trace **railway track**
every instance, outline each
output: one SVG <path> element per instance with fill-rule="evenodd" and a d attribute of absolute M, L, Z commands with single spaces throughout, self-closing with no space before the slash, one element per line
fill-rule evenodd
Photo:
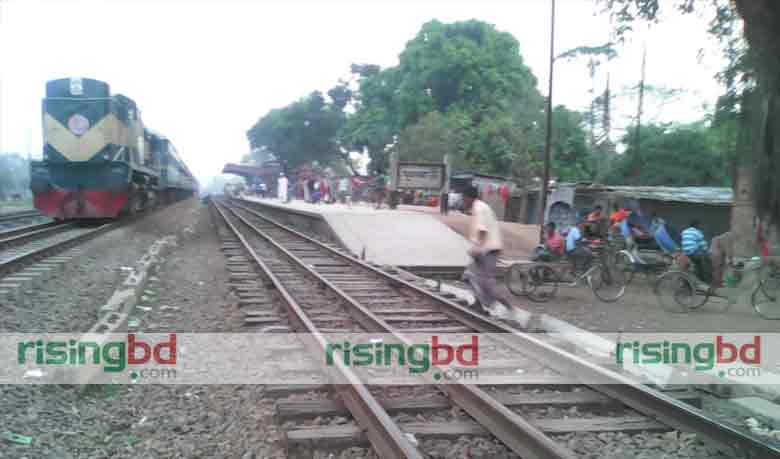
<path fill-rule="evenodd" d="M 37 238 L 61 231 L 73 225 L 61 222 L 47 222 L 44 223 L 21 226 L 6 230 L 0 231 L 0 250 L 15 245 Z"/>
<path fill-rule="evenodd" d="M 5 276 L 22 268 L 30 263 L 53 255 L 81 243 L 114 227 L 117 223 L 108 223 L 94 227 L 80 227 L 71 223 L 54 223 L 56 224 L 35 225 L 36 228 L 0 240 L 0 280 Z"/>
<path fill-rule="evenodd" d="M 0 214 L 0 225 L 3 225 L 15 222 L 16 221 L 27 221 L 35 218 L 44 217 L 36 210 L 25 210 L 23 211 L 18 211 Z"/>
<path fill-rule="evenodd" d="M 512 384 L 492 386 L 460 382 L 438 383 L 431 372 L 413 386 L 378 385 L 336 361 L 336 374 L 316 384 L 270 390 L 280 397 L 299 392 L 308 392 L 306 399 L 278 400 L 277 417 L 287 426 L 286 439 L 290 449 L 328 449 L 370 444 L 380 457 L 423 457 L 432 446 L 429 439 L 487 438 L 497 441 L 504 457 L 545 458 L 578 457 L 563 437 L 580 434 L 636 434 L 642 432 L 692 432 L 721 449 L 749 457 L 778 457 L 779 449 L 709 417 L 690 403 L 697 400 L 692 393 L 667 394 L 639 385 L 621 375 L 569 354 L 541 338 L 520 333 L 504 324 L 482 317 L 452 302 L 284 226 L 241 204 L 217 201 L 212 211 L 219 224 L 231 279 L 245 314 L 245 323 L 263 332 L 286 331 L 310 333 L 315 339 L 304 340 L 306 348 L 290 352 L 289 360 L 312 361 L 311 356 L 325 356 L 326 332 L 384 333 L 409 346 L 409 336 L 420 334 L 465 333 L 488 333 L 511 351 L 522 356 L 522 368 L 517 369 L 517 358 L 508 364 L 498 359 L 480 362 L 480 372 L 524 374 L 512 378 Z M 605 381 L 609 384 L 580 384 L 572 381 L 575 374 L 585 381 Z M 332 423 L 316 424 L 328 418 Z"/>

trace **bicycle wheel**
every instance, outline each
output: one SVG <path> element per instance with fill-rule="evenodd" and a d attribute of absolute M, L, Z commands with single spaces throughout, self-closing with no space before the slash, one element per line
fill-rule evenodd
<path fill-rule="evenodd" d="M 588 284 L 596 297 L 605 302 L 615 302 L 625 294 L 626 284 L 624 273 L 617 270 L 606 265 L 600 265 L 591 269 L 590 273 L 587 277 Z"/>
<path fill-rule="evenodd" d="M 509 291 L 516 296 L 527 296 L 530 286 L 528 273 L 524 266 L 518 263 L 515 263 L 510 266 L 505 275 L 505 283 Z"/>
<path fill-rule="evenodd" d="M 777 300 L 780 296 L 780 277 L 776 276 L 772 276 L 760 282 L 756 289 L 751 296 L 751 304 L 758 314 L 766 319 L 773 320 L 780 320 L 780 301 Z"/>
<path fill-rule="evenodd" d="M 630 284 L 633 279 L 634 275 L 634 260 L 628 252 L 624 251 L 618 251 L 614 256 L 612 262 L 613 269 L 616 271 L 619 271 L 623 273 L 625 282 L 626 285 Z"/>
<path fill-rule="evenodd" d="M 528 287 L 526 291 L 528 298 L 535 302 L 546 302 L 553 298 L 557 292 L 558 288 L 558 277 L 555 271 L 550 267 L 546 265 L 533 265 L 528 271 Z"/>
<path fill-rule="evenodd" d="M 671 271 L 660 276 L 655 285 L 655 294 L 662 306 L 667 310 L 671 312 L 684 313 L 701 306 L 707 301 L 708 297 L 707 295 L 700 296 L 696 287 L 697 282 L 689 276 L 681 272 Z"/>

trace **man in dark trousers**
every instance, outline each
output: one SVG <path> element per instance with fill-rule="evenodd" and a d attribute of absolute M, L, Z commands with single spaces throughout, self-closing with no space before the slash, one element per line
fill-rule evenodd
<path fill-rule="evenodd" d="M 499 224 L 494 212 L 486 203 L 479 199 L 478 190 L 473 186 L 469 186 L 463 194 L 465 206 L 471 216 L 468 235 L 472 246 L 468 251 L 473 260 L 463 275 L 472 286 L 479 305 L 486 312 L 495 317 L 507 317 L 507 307 L 512 309 L 513 315 L 507 318 L 515 320 L 522 320 L 506 298 L 500 291 L 496 281 L 498 257 L 502 249 L 502 241 Z"/>
<path fill-rule="evenodd" d="M 446 187 L 445 186 L 442 190 L 442 191 L 440 199 L 441 199 L 440 206 L 440 211 L 442 215 L 448 215 L 449 205 L 449 193 L 446 189 Z"/>

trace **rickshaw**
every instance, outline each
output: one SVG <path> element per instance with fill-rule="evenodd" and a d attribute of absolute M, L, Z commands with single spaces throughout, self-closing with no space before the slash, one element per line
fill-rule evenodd
<path fill-rule="evenodd" d="M 570 287 L 576 287 L 583 284 L 588 285 L 596 297 L 605 302 L 614 302 L 620 299 L 625 293 L 627 283 L 624 271 L 617 269 L 613 263 L 615 250 L 612 245 L 601 240 L 588 240 L 581 242 L 593 255 L 589 263 L 581 269 L 576 270 L 572 261 L 565 257 L 550 261 L 515 262 L 508 269 L 505 275 L 505 282 L 509 291 L 516 296 L 524 296 L 535 302 L 546 302 L 554 298 L 558 290 L 559 284 Z"/>
<path fill-rule="evenodd" d="M 725 279 L 725 286 L 717 288 L 702 281 L 698 278 L 691 264 L 686 262 L 684 267 L 679 262 L 680 258 L 676 258 L 671 269 L 660 276 L 655 284 L 654 292 L 660 304 L 669 311 L 683 313 L 695 310 L 707 303 L 710 298 L 720 298 L 728 301 L 727 308 L 733 306 L 740 298 L 744 298 L 750 293 L 751 306 L 762 317 L 772 320 L 780 320 L 780 257 L 754 257 L 749 260 L 728 267 Z"/>

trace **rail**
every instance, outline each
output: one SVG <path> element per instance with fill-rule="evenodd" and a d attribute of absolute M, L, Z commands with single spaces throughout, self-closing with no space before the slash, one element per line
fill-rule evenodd
<path fill-rule="evenodd" d="M 780 448 L 767 444 L 757 437 L 743 432 L 708 416 L 703 411 L 612 371 L 601 367 L 545 342 L 540 339 L 484 317 L 446 299 L 425 290 L 405 280 L 390 274 L 350 255 L 343 253 L 291 228 L 283 225 L 243 205 L 237 206 L 277 228 L 306 241 L 335 256 L 372 272 L 396 284 L 404 286 L 444 306 L 442 312 L 482 333 L 511 335 L 513 339 L 507 339 L 504 344 L 520 353 L 543 361 L 556 371 L 580 375 L 583 381 L 606 381 L 606 384 L 591 384 L 591 388 L 626 405 L 645 415 L 674 428 L 698 433 L 724 448 L 743 453 L 752 458 L 771 458 L 780 457 Z M 480 421 L 484 418 L 483 413 L 476 412 L 477 416 L 468 409 L 470 414 Z M 503 440 L 506 435 L 491 431 L 494 435 Z M 495 427 L 496 421 L 490 420 Z M 311 271 L 304 263 L 304 268 Z"/>

